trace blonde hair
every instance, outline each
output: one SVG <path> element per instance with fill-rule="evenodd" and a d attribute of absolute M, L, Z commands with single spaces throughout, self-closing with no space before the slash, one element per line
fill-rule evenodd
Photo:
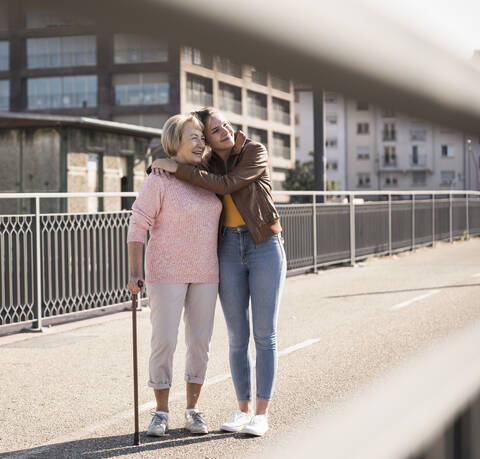
<path fill-rule="evenodd" d="M 195 116 L 191 114 L 186 115 L 182 114 L 178 114 L 169 118 L 165 123 L 163 127 L 163 131 L 161 141 L 164 151 L 170 156 L 176 156 L 182 137 L 182 132 L 186 123 L 190 122 L 197 130 L 203 131 L 204 127 L 200 120 Z"/>

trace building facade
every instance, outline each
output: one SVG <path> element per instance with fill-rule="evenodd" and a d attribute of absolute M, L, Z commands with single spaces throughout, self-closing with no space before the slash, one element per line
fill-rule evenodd
<path fill-rule="evenodd" d="M 75 116 L 84 116 L 156 128 L 160 128 L 171 115 L 211 105 L 223 111 L 235 127 L 244 129 L 248 136 L 265 144 L 271 153 L 270 163 L 274 184 L 280 188 L 286 169 L 293 167 L 295 156 L 293 100 L 294 93 L 291 82 L 249 66 L 218 56 L 209 56 L 197 49 L 174 46 L 141 36 L 96 30 L 95 25 L 75 18 L 64 17 L 42 9 L 39 0 L 0 0 L 0 110 L 16 112 L 47 113 Z"/>

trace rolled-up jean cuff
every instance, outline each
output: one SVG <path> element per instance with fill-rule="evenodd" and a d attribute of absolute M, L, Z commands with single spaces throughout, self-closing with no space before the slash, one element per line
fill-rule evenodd
<path fill-rule="evenodd" d="M 185 375 L 185 378 L 184 378 L 186 382 L 196 384 L 203 384 L 205 380 L 205 378 L 189 376 L 190 375 Z"/>
<path fill-rule="evenodd" d="M 257 394 L 257 399 L 265 400 L 269 401 L 273 398 L 271 396 L 267 397 L 260 395 L 262 394 Z"/>
<path fill-rule="evenodd" d="M 159 390 L 167 389 L 171 388 L 171 383 L 156 383 L 158 384 L 149 381 L 148 384 L 148 386 L 154 389 Z"/>

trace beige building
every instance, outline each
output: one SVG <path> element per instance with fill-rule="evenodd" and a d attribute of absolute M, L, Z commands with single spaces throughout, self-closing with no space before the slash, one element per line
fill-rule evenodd
<path fill-rule="evenodd" d="M 270 165 L 274 189 L 281 189 L 286 170 L 294 167 L 295 159 L 294 126 L 294 95 L 292 82 L 262 71 L 250 65 L 242 65 L 224 57 L 207 55 L 198 49 L 183 47 L 180 56 L 180 106 L 183 113 L 192 111 L 208 105 L 216 107 L 224 113 L 235 128 L 243 130 L 249 137 L 264 144 L 270 152 Z"/>

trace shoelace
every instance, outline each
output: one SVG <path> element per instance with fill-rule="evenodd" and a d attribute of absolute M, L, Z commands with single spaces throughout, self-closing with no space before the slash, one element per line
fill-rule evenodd
<path fill-rule="evenodd" d="M 190 413 L 190 414 L 194 421 L 197 422 L 205 423 L 204 418 L 203 420 L 202 415 L 203 413 L 195 411 L 194 411 Z"/>
<path fill-rule="evenodd" d="M 153 416 L 152 423 L 155 425 L 161 425 L 163 421 L 167 422 L 167 416 L 160 414 L 156 413 L 156 411 L 152 411 L 149 413 Z"/>

